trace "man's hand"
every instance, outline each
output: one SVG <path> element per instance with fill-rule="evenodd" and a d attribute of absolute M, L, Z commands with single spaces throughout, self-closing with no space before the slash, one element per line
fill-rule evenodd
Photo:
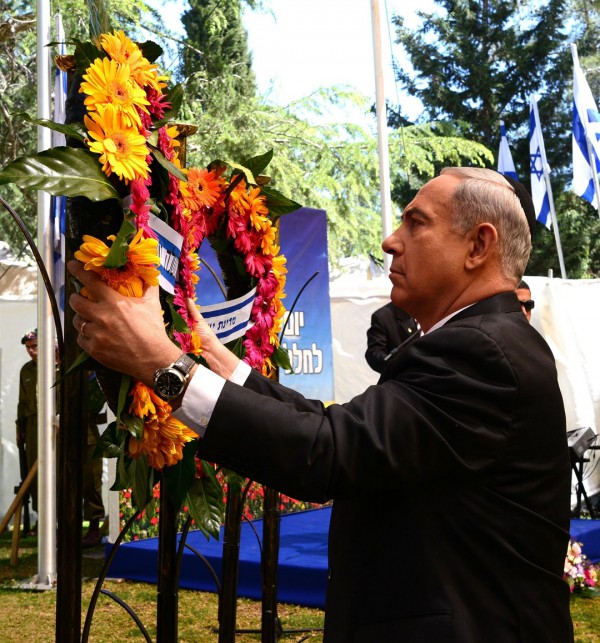
<path fill-rule="evenodd" d="M 201 339 L 202 356 L 206 361 L 213 372 L 227 379 L 235 369 L 240 360 L 222 344 L 201 315 L 192 299 L 187 299 L 186 303 L 189 315 L 195 324 L 195 329 Z"/>
<path fill-rule="evenodd" d="M 115 291 L 92 271 L 86 271 L 80 262 L 72 261 L 67 265 L 71 274 L 86 287 L 91 299 L 86 298 L 79 294 L 72 294 L 68 302 L 76 314 L 72 322 L 79 333 L 77 341 L 83 350 L 106 367 L 129 375 L 152 387 L 154 371 L 173 362 L 180 356 L 181 351 L 167 336 L 164 325 L 158 287 L 150 287 L 141 298 L 127 297 Z"/>

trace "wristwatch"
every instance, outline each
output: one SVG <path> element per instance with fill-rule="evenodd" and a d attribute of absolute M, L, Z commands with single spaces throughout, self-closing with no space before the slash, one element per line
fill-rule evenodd
<path fill-rule="evenodd" d="M 190 371 L 196 363 L 191 357 L 184 353 L 173 363 L 167 367 L 158 369 L 154 372 L 153 385 L 153 390 L 163 400 L 168 401 L 178 397 L 184 390 L 189 378 Z"/>

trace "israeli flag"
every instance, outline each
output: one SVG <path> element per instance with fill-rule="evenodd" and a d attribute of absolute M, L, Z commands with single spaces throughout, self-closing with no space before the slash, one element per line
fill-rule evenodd
<path fill-rule="evenodd" d="M 149 216 L 149 225 L 156 235 L 158 243 L 158 254 L 160 259 L 159 272 L 159 286 L 171 294 L 175 294 L 175 288 L 179 272 L 179 266 L 182 246 L 184 241 L 183 236 L 176 231 L 166 223 L 151 213 Z M 128 207 L 130 200 L 127 196 L 123 203 Z"/>
<path fill-rule="evenodd" d="M 209 326 L 215 333 L 220 341 L 224 344 L 243 336 L 253 325 L 250 319 L 253 305 L 256 294 L 256 288 L 253 289 L 241 297 L 221 303 L 201 307 L 201 314 Z"/>
<path fill-rule="evenodd" d="M 552 223 L 550 205 L 550 200 L 546 180 L 546 176 L 549 171 L 545 151 L 538 111 L 536 98 L 530 98 L 530 160 L 531 194 L 535 210 L 536 219 L 550 230 Z"/>
<path fill-rule="evenodd" d="M 64 323 L 65 295 L 65 260 L 66 196 L 52 196 L 51 201 L 51 216 L 52 224 L 54 269 L 53 278 L 54 282 L 53 287 L 59 308 L 62 323 Z M 67 74 L 56 67 L 55 72 L 54 95 L 54 113 L 53 118 L 54 122 L 65 123 L 65 109 L 67 90 Z M 55 20 L 56 37 L 61 55 L 66 55 L 65 36 L 61 15 L 57 13 Z M 63 146 L 67 143 L 64 134 L 52 130 L 52 147 Z"/>
<path fill-rule="evenodd" d="M 500 123 L 500 129 L 501 133 L 500 144 L 498 156 L 498 172 L 515 180 L 518 180 L 514 164 L 510 150 L 503 120 Z"/>
<path fill-rule="evenodd" d="M 576 46 L 571 44 L 574 64 L 573 107 L 573 133 L 572 137 L 573 153 L 573 191 L 598 209 L 598 200 L 596 192 L 597 176 L 600 169 L 600 116 L 592 93 L 578 62 Z"/>

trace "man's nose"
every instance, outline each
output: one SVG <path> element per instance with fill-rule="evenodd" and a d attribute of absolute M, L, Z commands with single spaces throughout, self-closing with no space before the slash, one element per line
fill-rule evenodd
<path fill-rule="evenodd" d="M 399 230 L 397 229 L 382 242 L 382 248 L 385 253 L 393 255 L 396 254 L 400 254 L 402 245 L 400 239 Z"/>

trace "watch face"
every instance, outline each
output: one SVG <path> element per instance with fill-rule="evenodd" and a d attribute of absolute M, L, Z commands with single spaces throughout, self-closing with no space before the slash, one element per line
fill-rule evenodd
<path fill-rule="evenodd" d="M 158 394 L 165 399 L 170 399 L 179 395 L 183 389 L 185 382 L 185 378 L 181 372 L 172 368 L 168 368 L 159 373 L 156 379 L 155 388 Z"/>

